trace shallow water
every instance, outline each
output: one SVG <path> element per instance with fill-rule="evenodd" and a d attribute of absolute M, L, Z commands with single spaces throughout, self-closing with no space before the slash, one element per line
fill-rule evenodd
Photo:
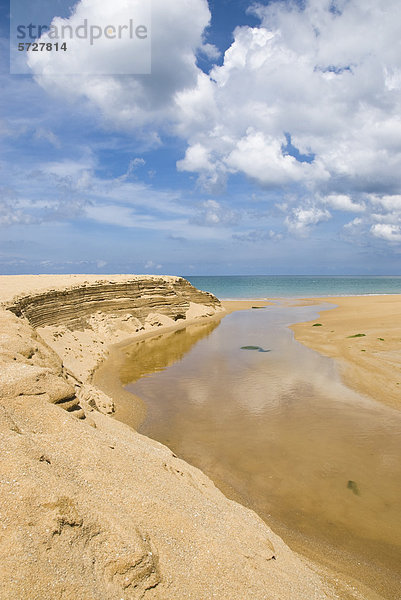
<path fill-rule="evenodd" d="M 126 387 L 145 401 L 148 413 L 139 431 L 167 445 L 181 457 L 206 472 L 227 495 L 253 508 L 293 548 L 332 567 L 361 581 L 385 598 L 401 599 L 401 413 L 360 396 L 343 385 L 338 376 L 334 362 L 296 343 L 286 324 L 312 319 L 318 312 L 317 307 L 294 307 L 272 306 L 262 310 L 236 312 L 226 317 L 220 324 L 179 331 L 153 340 L 144 353 L 144 345 L 133 344 L 121 372 L 123 384 L 143 376 Z"/>
<path fill-rule="evenodd" d="M 185 276 L 196 288 L 211 292 L 221 299 L 250 298 L 273 298 L 296 297 L 301 298 L 348 295 L 383 294 L 401 294 L 401 277 L 335 276 L 249 276 Z"/>

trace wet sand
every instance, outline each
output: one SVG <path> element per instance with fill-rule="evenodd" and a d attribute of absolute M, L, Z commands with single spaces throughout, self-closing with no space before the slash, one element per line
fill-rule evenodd
<path fill-rule="evenodd" d="M 398 459 L 401 448 L 401 414 L 355 393 L 343 385 L 335 363 L 293 342 L 287 326 L 292 320 L 309 320 L 315 307 L 294 309 L 281 315 L 278 330 L 276 314 L 267 330 L 261 325 L 270 311 L 278 311 L 275 307 L 227 316 L 216 331 L 197 336 L 182 331 L 167 339 L 159 338 L 146 355 L 146 365 L 142 367 L 138 345 L 132 346 L 121 373 L 124 384 L 129 382 L 131 365 L 135 364 L 133 380 L 153 371 L 157 374 L 142 379 L 128 388 L 144 400 L 149 413 L 140 431 L 169 446 L 178 454 L 207 473 L 227 495 L 256 510 L 295 549 L 335 570 L 358 580 L 356 587 L 368 598 L 400 598 L 401 586 L 398 576 L 401 568 L 401 537 L 398 502 L 401 485 L 401 470 Z M 272 352 L 256 352 L 241 350 L 241 346 L 251 344 Z M 316 322 L 323 323 L 313 331 L 322 329 L 332 311 L 324 311 Z M 191 348 L 183 357 L 182 350 Z"/>
<path fill-rule="evenodd" d="M 401 295 L 387 295 L 381 296 L 328 298 L 314 300 L 314 302 L 331 302 L 338 307 L 323 313 L 313 322 L 298 323 L 292 327 L 297 340 L 326 356 L 336 359 L 346 383 L 354 389 L 392 407 L 401 409 Z M 318 322 L 321 326 L 313 326 Z"/>

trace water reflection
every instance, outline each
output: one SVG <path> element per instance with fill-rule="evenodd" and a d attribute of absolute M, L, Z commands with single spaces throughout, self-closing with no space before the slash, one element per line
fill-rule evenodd
<path fill-rule="evenodd" d="M 132 343 L 124 348 L 126 358 L 120 369 L 120 381 L 125 385 L 142 377 L 162 370 L 176 362 L 181 360 L 194 344 L 200 340 L 208 336 L 218 325 L 217 321 L 210 322 L 192 326 L 158 336 Z"/>
<path fill-rule="evenodd" d="M 323 551 L 328 562 L 362 580 L 388 598 L 401 598 L 401 518 L 400 514 L 401 476 L 401 414 L 358 395 L 342 385 L 333 362 L 295 343 L 287 323 L 314 318 L 316 307 L 278 307 L 235 313 L 225 318 L 217 329 L 213 324 L 195 331 L 182 331 L 135 348 L 122 369 L 122 382 L 127 383 L 152 372 L 127 388 L 145 400 L 148 411 L 141 432 L 169 445 L 175 452 L 207 473 L 229 495 L 251 506 L 297 549 L 312 556 Z M 247 345 L 270 349 L 269 353 L 240 350 Z"/>

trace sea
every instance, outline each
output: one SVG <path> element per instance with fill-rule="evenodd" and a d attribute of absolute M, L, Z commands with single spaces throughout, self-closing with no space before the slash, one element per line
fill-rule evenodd
<path fill-rule="evenodd" d="M 222 300 L 237 299 L 294 298 L 344 296 L 395 294 L 401 294 L 401 276 L 273 276 L 256 276 L 250 275 L 234 276 L 230 275 L 224 276 L 184 276 L 190 283 L 199 289 L 210 292 Z"/>

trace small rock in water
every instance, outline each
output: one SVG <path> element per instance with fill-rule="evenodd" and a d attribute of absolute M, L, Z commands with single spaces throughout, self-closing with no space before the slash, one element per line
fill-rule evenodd
<path fill-rule="evenodd" d="M 359 496 L 360 494 L 358 486 L 356 482 L 352 480 L 349 480 L 347 484 L 347 488 L 351 490 L 354 494 Z"/>
<path fill-rule="evenodd" d="M 244 346 L 240 348 L 243 350 L 254 350 L 260 352 L 270 352 L 270 350 L 266 350 L 262 348 L 259 346 Z"/>

